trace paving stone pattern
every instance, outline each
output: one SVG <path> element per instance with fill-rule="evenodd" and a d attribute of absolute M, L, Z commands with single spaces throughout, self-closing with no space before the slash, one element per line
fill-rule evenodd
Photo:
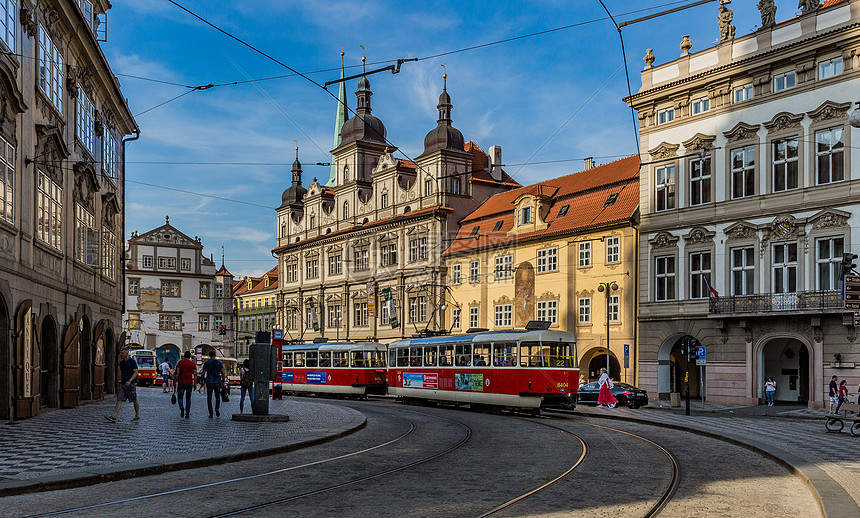
<path fill-rule="evenodd" d="M 579 409 L 587 413 L 613 412 L 620 416 L 641 419 L 706 431 L 747 443 L 752 440 L 761 442 L 795 455 L 821 468 L 860 505 L 860 456 L 857 452 L 860 447 L 860 438 L 847 434 L 848 426 L 840 433 L 826 432 L 823 410 L 811 410 L 820 416 L 818 420 L 804 419 L 788 419 L 784 417 L 757 417 L 698 414 L 689 416 L 663 410 L 642 408 L 634 410 L 624 408 L 602 409 L 580 406 Z"/>
<path fill-rule="evenodd" d="M 142 420 L 133 423 L 134 412 L 132 404 L 124 403 L 115 424 L 107 421 L 104 416 L 112 413 L 115 403 L 114 399 L 73 409 L 52 411 L 27 420 L 0 425 L 0 479 L 25 480 L 113 466 L 163 461 L 167 458 L 189 458 L 210 456 L 210 452 L 244 448 L 250 445 L 275 446 L 348 424 L 354 417 L 338 406 L 309 400 L 289 399 L 270 401 L 270 412 L 290 415 L 290 423 L 252 423 L 231 421 L 231 414 L 238 411 L 238 393 L 234 390 L 228 403 L 222 403 L 220 418 L 209 419 L 205 394 L 193 393 L 190 419 L 180 419 L 178 405 L 171 405 L 169 394 L 163 394 L 160 388 L 137 388 Z M 249 412 L 249 403 L 246 399 L 244 411 Z"/>

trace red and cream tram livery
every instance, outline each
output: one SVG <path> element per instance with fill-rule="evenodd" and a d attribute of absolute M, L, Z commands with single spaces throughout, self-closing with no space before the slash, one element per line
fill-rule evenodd
<path fill-rule="evenodd" d="M 386 350 L 384 345 L 370 342 L 357 342 L 355 343 L 323 343 L 288 345 L 282 346 L 282 387 L 285 392 L 365 396 L 371 394 L 386 394 Z"/>
<path fill-rule="evenodd" d="M 550 406 L 561 406 L 572 408 L 575 404 L 579 378 L 579 370 L 576 362 L 575 335 L 568 332 L 543 330 L 495 332 L 403 340 L 389 344 L 389 394 L 404 398 L 534 409 Z"/>

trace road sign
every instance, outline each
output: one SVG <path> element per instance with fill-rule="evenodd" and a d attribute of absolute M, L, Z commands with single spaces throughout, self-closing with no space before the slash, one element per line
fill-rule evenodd
<path fill-rule="evenodd" d="M 628 344 L 624 344 L 624 369 L 629 368 L 629 359 L 630 345 Z"/>
<path fill-rule="evenodd" d="M 846 275 L 844 278 L 844 286 L 845 308 L 850 309 L 860 310 L 860 276 L 856 275 Z"/>
<path fill-rule="evenodd" d="M 854 325 L 860 327 L 860 311 L 855 311 L 854 314 Z"/>
<path fill-rule="evenodd" d="M 701 366 L 706 364 L 706 349 L 703 345 L 695 348 L 696 365 Z"/>

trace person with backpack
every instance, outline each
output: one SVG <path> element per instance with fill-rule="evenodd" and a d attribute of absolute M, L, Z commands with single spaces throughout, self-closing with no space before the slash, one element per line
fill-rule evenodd
<path fill-rule="evenodd" d="M 249 360 L 245 359 L 240 369 L 241 373 L 241 380 L 240 385 L 241 389 L 240 402 L 240 413 L 243 413 L 244 403 L 247 391 L 249 397 L 250 405 L 253 406 L 253 374 L 250 368 Z"/>
<path fill-rule="evenodd" d="M 216 359 L 216 354 L 214 350 L 209 353 L 210 358 L 202 365 L 204 379 L 206 386 L 207 398 L 209 413 L 209 418 L 213 418 L 213 407 L 212 403 L 213 393 L 215 397 L 215 415 L 220 417 L 221 392 L 226 379 L 226 371 L 222 362 Z"/>

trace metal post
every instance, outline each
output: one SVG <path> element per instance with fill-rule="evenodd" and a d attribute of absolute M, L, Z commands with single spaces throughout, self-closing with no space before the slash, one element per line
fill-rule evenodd
<path fill-rule="evenodd" d="M 606 334 L 607 342 L 606 340 L 607 352 L 607 364 L 606 366 L 607 372 L 611 380 L 610 357 L 610 336 L 609 338 L 610 328 L 609 321 L 610 317 L 609 313 L 610 299 L 610 292 L 609 285 L 607 282 L 606 293 L 606 312 L 605 316 L 606 320 Z"/>
<path fill-rule="evenodd" d="M 685 389 L 685 415 L 688 416 L 690 415 L 690 391 L 689 380 L 690 370 L 689 368 L 691 355 L 690 351 L 691 347 L 691 342 L 689 337 L 685 337 L 686 348 Z"/>

